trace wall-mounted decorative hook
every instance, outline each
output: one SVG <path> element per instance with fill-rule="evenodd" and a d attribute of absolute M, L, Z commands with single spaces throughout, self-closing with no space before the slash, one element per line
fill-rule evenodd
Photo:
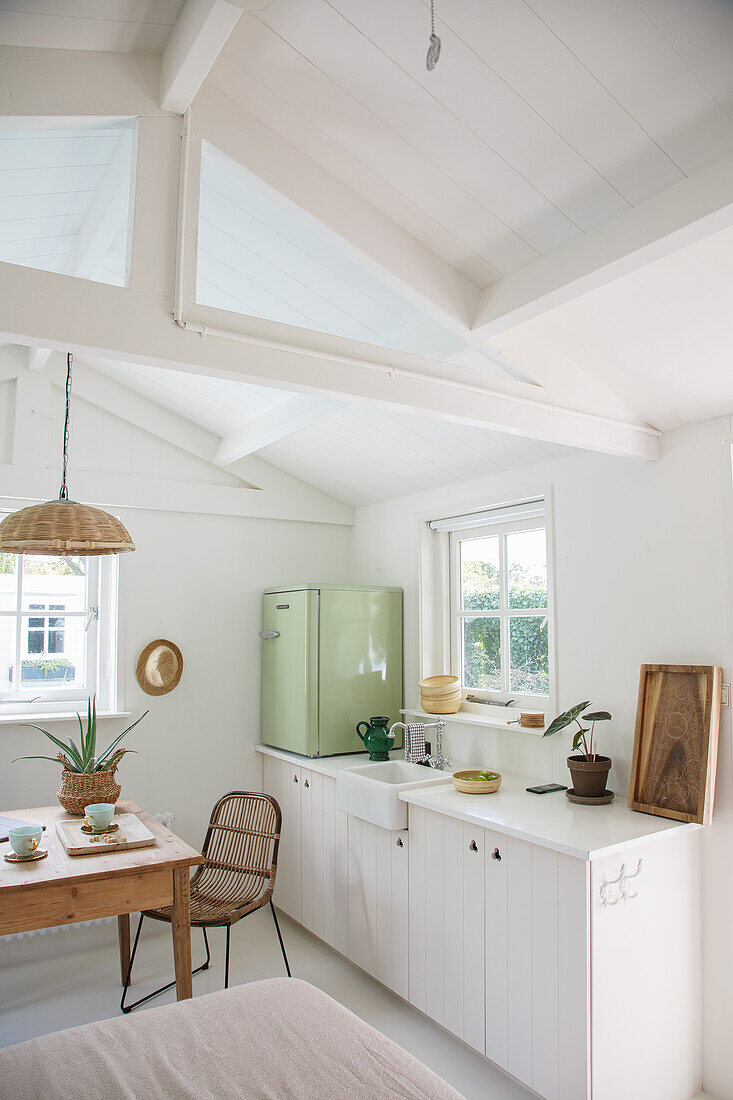
<path fill-rule="evenodd" d="M 632 900 L 637 896 L 637 892 L 629 885 L 629 881 L 639 875 L 642 863 L 641 858 L 639 858 L 635 872 L 626 873 L 625 863 L 621 865 L 620 872 L 616 879 L 602 882 L 599 892 L 600 901 L 603 907 L 617 904 L 622 900 Z"/>

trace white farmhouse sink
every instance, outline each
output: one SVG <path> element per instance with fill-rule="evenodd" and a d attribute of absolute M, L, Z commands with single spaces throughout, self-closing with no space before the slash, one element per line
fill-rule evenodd
<path fill-rule="evenodd" d="M 390 830 L 407 829 L 407 804 L 399 800 L 399 794 L 403 791 L 452 781 L 450 772 L 436 771 L 425 766 L 402 760 L 391 760 L 383 762 L 371 763 L 341 770 L 337 774 L 337 790 L 338 808 L 346 813 Z"/>

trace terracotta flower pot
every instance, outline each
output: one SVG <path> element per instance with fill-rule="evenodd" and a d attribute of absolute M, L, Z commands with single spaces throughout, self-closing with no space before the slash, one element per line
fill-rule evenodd
<path fill-rule="evenodd" d="M 571 774 L 573 790 L 576 795 L 589 798 L 600 797 L 604 794 L 607 784 L 608 774 L 612 764 L 611 758 L 595 754 L 594 759 L 589 760 L 579 755 L 572 755 L 567 758 L 567 764 Z"/>

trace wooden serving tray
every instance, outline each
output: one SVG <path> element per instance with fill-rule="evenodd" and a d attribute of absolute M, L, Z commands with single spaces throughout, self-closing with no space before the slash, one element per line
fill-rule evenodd
<path fill-rule="evenodd" d="M 61 820 L 57 824 L 57 832 L 69 856 L 104 854 L 117 850 L 126 850 L 156 845 L 156 836 L 132 813 L 115 814 L 114 820 L 119 826 L 118 830 L 112 833 L 92 835 L 82 832 L 83 818 Z"/>
<path fill-rule="evenodd" d="M 683 821 L 709 824 L 712 817 L 720 714 L 722 669 L 715 666 L 669 665 L 641 665 L 633 759 L 628 804 L 631 809 Z"/>

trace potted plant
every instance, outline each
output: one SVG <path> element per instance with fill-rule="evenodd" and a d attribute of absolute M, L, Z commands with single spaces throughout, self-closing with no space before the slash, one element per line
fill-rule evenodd
<path fill-rule="evenodd" d="M 567 762 L 571 775 L 574 794 L 584 798 L 600 798 L 605 795 L 607 778 L 612 762 L 610 757 L 600 755 L 596 752 L 595 733 L 595 722 L 611 720 L 612 716 L 608 711 L 586 712 L 591 701 L 585 701 L 575 705 L 555 718 L 546 729 L 544 736 L 551 736 L 575 722 L 578 727 L 574 734 L 572 745 L 573 749 L 583 751 L 568 757 Z M 590 724 L 584 727 L 583 722 Z"/>
<path fill-rule="evenodd" d="M 104 751 L 98 754 L 96 749 L 97 731 L 96 696 L 91 696 L 88 702 L 88 711 L 85 731 L 81 716 L 77 713 L 80 732 L 80 740 L 78 746 L 71 737 L 66 744 L 43 728 L 32 723 L 27 723 L 40 731 L 60 750 L 55 757 L 45 756 L 27 756 L 16 759 L 47 759 L 62 765 L 61 786 L 57 794 L 60 804 L 72 815 L 83 815 L 85 805 L 102 802 L 115 803 L 120 798 L 121 788 L 115 779 L 116 768 L 125 753 L 135 750 L 117 748 L 120 742 L 149 712 L 148 710 L 110 743 Z"/>

